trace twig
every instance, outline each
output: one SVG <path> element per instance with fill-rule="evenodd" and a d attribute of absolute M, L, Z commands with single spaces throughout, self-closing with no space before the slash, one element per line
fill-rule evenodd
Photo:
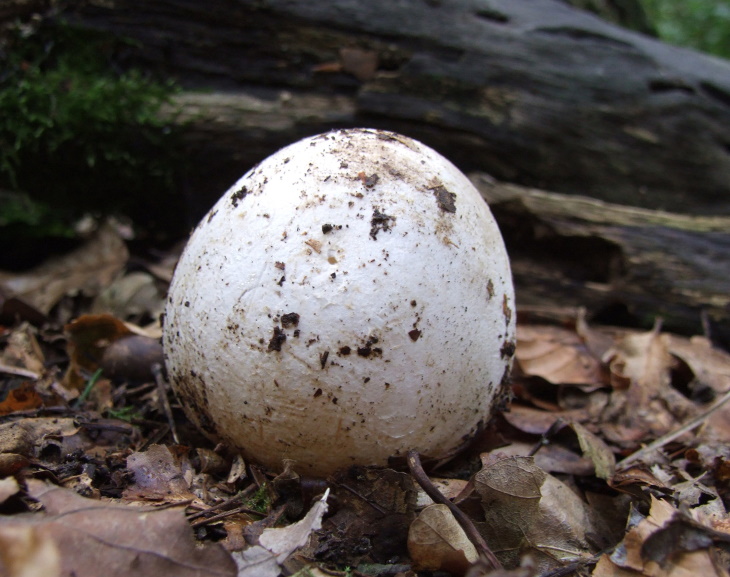
<path fill-rule="evenodd" d="M 501 564 L 467 515 L 442 494 L 433 484 L 423 469 L 418 451 L 412 450 L 407 453 L 407 460 L 410 471 L 412 475 L 424 491 L 434 502 L 446 505 L 464 530 L 470 540 L 479 552 L 495 570 L 503 568 Z"/>
<path fill-rule="evenodd" d="M 218 521 L 236 514 L 243 513 L 254 515 L 262 517 L 267 517 L 268 513 L 265 513 L 242 506 L 238 507 L 207 518 L 199 519 L 191 524 L 191 527 L 195 528 Z"/>
<path fill-rule="evenodd" d="M 168 398 L 168 387 L 162 373 L 162 366 L 158 363 L 154 363 L 151 367 L 158 389 L 159 396 L 168 422 L 173 439 L 176 444 L 180 444 L 179 438 L 177 432 L 171 407 Z"/>
<path fill-rule="evenodd" d="M 36 380 L 40 379 L 41 375 L 33 371 L 19 367 L 16 367 L 2 363 L 0 363 L 0 373 L 8 374 L 20 377 Z"/>
<path fill-rule="evenodd" d="M 258 488 L 253 483 L 233 496 L 210 507 L 187 516 L 189 521 L 203 516 L 209 513 L 215 512 L 228 506 L 229 505 L 246 497 L 252 493 Z"/>
<path fill-rule="evenodd" d="M 715 412 L 727 403 L 730 399 L 730 391 L 728 391 L 704 412 L 679 428 L 664 435 L 625 458 L 617 464 L 617 469 L 624 468 L 629 464 L 641 459 L 653 452 L 700 425 Z"/>
<path fill-rule="evenodd" d="M 337 486 L 341 487 L 354 495 L 369 505 L 374 509 L 385 516 L 388 512 L 377 504 L 372 501 L 349 486 L 342 483 L 336 483 Z"/>
<path fill-rule="evenodd" d="M 562 429 L 565 424 L 565 421 L 562 417 L 555 420 L 547 431 L 546 430 L 527 456 L 531 457 L 535 456 L 538 451 L 545 446 L 547 446 L 555 435 Z"/>

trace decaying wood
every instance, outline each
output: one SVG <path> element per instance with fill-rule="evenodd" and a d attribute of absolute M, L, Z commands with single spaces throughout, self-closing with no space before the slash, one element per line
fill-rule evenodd
<path fill-rule="evenodd" d="M 505 237 L 516 283 L 518 305 L 548 305 L 578 303 L 585 305 L 590 313 L 604 319 L 623 311 L 642 324 L 651 326 L 655 317 L 663 317 L 666 329 L 698 333 L 703 331 L 703 318 L 707 319 L 719 338 L 728 340 L 730 333 L 730 216 L 692 216 L 616 205 L 585 197 L 546 192 L 497 182 L 483 174 L 473 174 L 471 178 L 490 205 Z"/>
<path fill-rule="evenodd" d="M 307 0 L 213 0 L 203 3 L 186 0 L 117 1 L 79 3 L 70 17 L 76 25 L 134 39 L 119 56 L 120 62 L 173 74 L 188 88 L 202 88 L 268 104 L 291 102 L 274 116 L 258 113 L 216 124 L 208 115 L 191 125 L 190 195 L 215 188 L 216 193 L 252 164 L 295 137 L 339 126 L 365 125 L 396 130 L 423 140 L 446 154 L 465 170 L 483 170 L 503 180 L 551 190 L 592 196 L 616 203 L 699 214 L 730 213 L 730 63 L 669 45 L 620 28 L 558 0 L 368 0 L 332 0 L 324 3 Z M 321 98 L 314 116 L 302 115 L 296 103 Z M 340 98 L 345 108 L 320 109 L 322 103 Z"/>

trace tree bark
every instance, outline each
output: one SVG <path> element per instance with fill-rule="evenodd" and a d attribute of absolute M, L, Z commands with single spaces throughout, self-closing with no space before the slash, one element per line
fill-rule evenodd
<path fill-rule="evenodd" d="M 714 337 L 730 345 L 730 226 L 730 216 L 692 216 L 610 204 L 590 198 L 552 193 L 499 182 L 484 174 L 472 174 L 471 178 L 488 203 L 499 224 L 506 242 L 517 289 L 518 310 L 541 305 L 578 304 L 587 308 L 590 315 L 599 320 L 628 321 L 649 328 L 657 317 L 663 318 L 665 328 L 685 333 L 700 333 L 709 326 L 714 329 Z"/>
<path fill-rule="evenodd" d="M 297 136 L 340 126 L 367 125 L 399 131 L 431 144 L 467 170 L 482 170 L 504 180 L 561 192 L 588 195 L 616 203 L 699 214 L 730 214 L 730 63 L 669 45 L 615 26 L 557 0 L 368 0 L 332 0 L 324 3 L 305 0 L 214 0 L 204 3 L 189 0 L 118 1 L 81 3 L 72 15 L 74 24 L 133 39 L 119 61 L 174 75 L 187 87 L 222 91 L 267 103 L 316 97 L 347 100 L 346 109 L 303 117 L 293 110 L 282 127 L 269 125 L 267 115 L 252 114 L 244 131 L 219 122 L 226 146 L 218 142 L 209 117 L 191 125 L 191 140 L 197 147 L 191 159 L 191 196 L 218 184 L 217 174 L 224 174 L 228 182 L 256 161 Z"/>

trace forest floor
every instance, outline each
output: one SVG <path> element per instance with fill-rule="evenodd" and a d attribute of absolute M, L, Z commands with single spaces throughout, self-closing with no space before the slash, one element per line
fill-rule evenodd
<path fill-rule="evenodd" d="M 519 310 L 512 409 L 497 416 L 458 458 L 423 471 L 415 454 L 401 470 L 354 468 L 320 480 L 298 476 L 295 464 L 275 474 L 207 440 L 189 424 L 164 378 L 159 319 L 179 249 L 149 257 L 129 256 L 123 227 L 105 223 L 78 248 L 24 272 L 0 274 L 0 576 L 152 576 L 403 575 L 659 577 L 729 575 L 730 531 L 730 354 L 712 345 L 711 335 L 683 336 L 662 332 L 660 319 L 652 331 L 590 325 L 576 303 L 562 303 L 560 323 L 538 324 L 530 310 Z"/>

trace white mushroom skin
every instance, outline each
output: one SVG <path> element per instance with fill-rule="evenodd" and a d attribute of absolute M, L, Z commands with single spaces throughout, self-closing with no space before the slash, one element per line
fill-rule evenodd
<path fill-rule="evenodd" d="M 320 476 L 354 464 L 382 466 L 411 449 L 436 459 L 453 453 L 485 424 L 495 406 L 505 402 L 515 339 L 514 296 L 509 263 L 501 235 L 486 203 L 467 178 L 439 153 L 408 137 L 378 129 L 339 130 L 304 139 L 279 151 L 246 173 L 215 205 L 194 231 L 177 267 L 169 293 L 163 337 L 167 368 L 172 385 L 192 421 L 207 435 L 237 447 L 245 456 L 273 469 L 281 469 L 283 459 L 294 459 L 299 473 Z"/>

